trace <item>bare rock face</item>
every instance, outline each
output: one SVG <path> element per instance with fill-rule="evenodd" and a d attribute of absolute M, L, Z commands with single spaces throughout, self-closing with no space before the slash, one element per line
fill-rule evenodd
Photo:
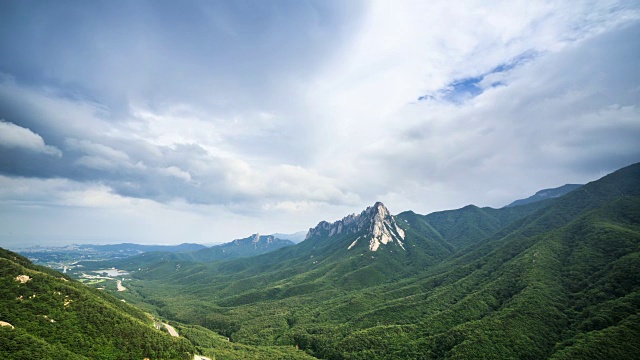
<path fill-rule="evenodd" d="M 0 322 L 0 326 L 3 327 L 11 327 L 12 329 L 16 328 L 11 324 L 7 322 L 1 321 Z"/>
<path fill-rule="evenodd" d="M 21 283 L 25 283 L 31 280 L 31 278 L 27 275 L 20 275 L 15 278 L 15 281 L 17 281 Z"/>
<path fill-rule="evenodd" d="M 403 241 L 405 237 L 404 231 L 398 226 L 386 207 L 380 202 L 377 203 L 361 212 L 359 215 L 351 214 L 333 223 L 329 223 L 325 221 L 320 222 L 315 228 L 311 228 L 307 234 L 306 239 L 318 236 L 330 237 L 339 235 L 364 233 L 349 245 L 348 250 L 352 248 L 360 241 L 368 241 L 370 251 L 377 251 L 381 244 L 386 244 L 395 242 L 404 250 Z"/>
<path fill-rule="evenodd" d="M 275 237 L 271 235 L 266 236 L 257 233 L 250 236 L 252 237 L 245 239 L 237 239 L 232 241 L 231 244 L 239 246 L 251 244 L 255 249 L 268 247 L 276 241 Z"/>

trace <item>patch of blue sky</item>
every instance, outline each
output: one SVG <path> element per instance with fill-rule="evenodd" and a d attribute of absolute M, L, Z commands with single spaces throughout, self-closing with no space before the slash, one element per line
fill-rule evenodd
<path fill-rule="evenodd" d="M 444 91 L 443 98 L 444 100 L 456 103 L 461 102 L 479 95 L 485 90 L 478 84 L 484 79 L 484 75 L 482 76 L 467 78 L 455 81 L 449 85 L 447 89 Z"/>
<path fill-rule="evenodd" d="M 492 88 L 505 85 L 502 81 L 498 80 L 489 82 L 484 81 L 489 75 L 504 73 L 509 71 L 537 57 L 539 54 L 534 51 L 528 51 L 506 62 L 501 64 L 489 71 L 478 76 L 456 79 L 443 88 L 432 94 L 427 94 L 419 97 L 418 101 L 434 100 L 438 99 L 454 103 L 461 103 L 482 94 L 488 88 Z"/>

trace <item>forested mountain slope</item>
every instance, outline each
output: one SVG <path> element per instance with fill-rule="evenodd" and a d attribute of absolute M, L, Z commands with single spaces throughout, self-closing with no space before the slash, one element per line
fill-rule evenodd
<path fill-rule="evenodd" d="M 0 248 L 0 359 L 30 359 L 193 359 L 195 353 L 220 360 L 243 359 L 312 359 L 309 355 L 290 346 L 255 346 L 231 343 L 227 338 L 202 327 L 174 323 L 180 334 L 178 338 L 170 336 L 166 331 L 156 329 L 150 315 L 103 292 L 84 285 L 48 268 L 31 264 L 29 260 L 17 254 Z M 120 297 L 128 297 L 128 292 L 119 293 Z"/>
<path fill-rule="evenodd" d="M 423 278 L 397 286 L 386 286 L 384 305 L 357 318 L 356 324 L 367 329 L 350 333 L 340 344 L 362 344 L 349 347 L 347 358 L 385 356 L 395 345 L 399 357 L 498 358 L 632 358 L 639 349 L 632 339 L 638 338 L 640 329 L 637 315 L 640 310 L 640 226 L 640 198 L 624 196 L 588 212 L 563 226 L 529 237 L 514 238 L 499 246 L 481 247 L 459 261 L 443 264 Z M 375 342 L 367 341 L 382 333 L 386 333 Z"/>
<path fill-rule="evenodd" d="M 422 216 L 408 212 L 393 217 L 377 204 L 358 215 L 351 215 L 333 223 L 321 222 L 303 242 L 258 257 L 205 264 L 177 260 L 152 263 L 143 271 L 136 272 L 132 288 L 162 315 L 181 321 L 204 326 L 241 343 L 256 345 L 296 345 L 315 357 L 328 359 L 485 358 L 633 358 L 640 350 L 634 339 L 640 338 L 640 166 L 636 163 L 556 199 L 501 209 L 470 207 Z"/>
<path fill-rule="evenodd" d="M 424 237 L 428 237 L 441 240 L 450 251 L 454 252 L 489 236 L 505 226 L 551 204 L 551 200 L 543 200 L 532 203 L 498 209 L 487 207 L 480 208 L 471 204 L 460 209 L 435 212 L 427 215 L 420 215 L 410 211 L 400 213 L 397 218 L 416 233 Z"/>
<path fill-rule="evenodd" d="M 55 271 L 31 264 L 25 257 L 0 248 L 0 320 L 10 325 L 0 327 L 0 358 L 7 359 L 141 359 L 145 358 L 184 359 L 192 358 L 195 349 L 190 342 L 182 338 L 174 338 L 154 328 L 153 322 L 145 313 L 106 294 L 78 283 Z"/>

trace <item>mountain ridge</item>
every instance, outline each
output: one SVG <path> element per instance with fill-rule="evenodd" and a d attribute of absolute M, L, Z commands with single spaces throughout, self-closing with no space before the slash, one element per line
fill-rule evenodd
<path fill-rule="evenodd" d="M 583 184 L 566 184 L 559 187 L 553 188 L 543 189 L 538 191 L 533 195 L 528 197 L 528 198 L 516 200 L 505 206 L 506 207 L 510 207 L 517 206 L 544 200 L 549 199 L 556 198 L 562 196 L 583 186 Z"/>
<path fill-rule="evenodd" d="M 234 257 L 241 257 L 254 256 L 276 250 L 282 247 L 290 246 L 296 244 L 290 240 L 280 239 L 272 235 L 261 235 L 257 233 L 248 237 L 240 239 L 235 239 L 227 243 L 216 245 L 191 253 L 194 259 L 198 261 L 211 261 Z"/>

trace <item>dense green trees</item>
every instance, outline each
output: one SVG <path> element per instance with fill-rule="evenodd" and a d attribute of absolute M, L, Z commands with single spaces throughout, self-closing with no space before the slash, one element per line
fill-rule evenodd
<path fill-rule="evenodd" d="M 125 304 L 97 291 L 90 291 L 54 272 L 31 266 L 27 260 L 6 252 L 1 254 L 0 320 L 18 324 L 15 330 L 3 327 L 2 348 L 11 347 L 8 358 L 34 350 L 24 343 L 38 344 L 45 354 L 107 359 L 146 356 L 157 358 L 176 358 L 193 351 L 218 359 L 267 358 L 380 359 L 489 359 L 555 359 L 594 358 L 623 359 L 636 357 L 639 351 L 640 315 L 640 165 L 633 165 L 557 199 L 503 209 L 469 207 L 424 216 L 408 212 L 395 218 L 406 233 L 405 252 L 383 246 L 375 253 L 365 247 L 346 249 L 361 233 L 309 240 L 259 257 L 206 264 L 178 258 L 146 263 L 128 284 Z M 151 328 L 145 313 L 126 304 L 134 303 L 148 311 L 187 325 L 176 324 L 183 337 L 177 340 Z M 13 280 L 23 272 L 33 278 L 24 285 Z M 107 329 L 114 330 L 127 339 L 114 339 Z M 73 302 L 64 306 L 67 295 Z"/>
<path fill-rule="evenodd" d="M 0 248 L 0 319 L 15 327 L 1 327 L 2 334 L 0 348 L 0 357 L 4 359 L 48 358 L 55 359 L 139 359 L 146 358 L 179 359 L 192 357 L 194 346 L 184 339 L 172 338 L 153 328 L 151 320 L 141 311 L 97 290 L 85 286 L 49 269 L 32 265 L 28 260 L 18 255 Z M 15 279 L 22 274 L 28 276 L 28 281 L 20 282 Z"/>
<path fill-rule="evenodd" d="M 640 167 L 636 165 L 617 172 L 557 199 L 502 209 L 469 207 L 422 216 L 407 211 L 395 218 L 407 234 L 405 241 L 407 252 L 346 250 L 359 233 L 312 240 L 256 258 L 207 264 L 172 261 L 150 265 L 149 270 L 136 273 L 133 288 L 149 303 L 155 303 L 160 313 L 186 323 L 202 325 L 241 344 L 295 346 L 316 357 L 329 359 L 414 358 L 568 358 L 598 356 L 617 358 L 633 357 L 637 350 L 631 339 L 638 337 L 640 266 Z"/>

